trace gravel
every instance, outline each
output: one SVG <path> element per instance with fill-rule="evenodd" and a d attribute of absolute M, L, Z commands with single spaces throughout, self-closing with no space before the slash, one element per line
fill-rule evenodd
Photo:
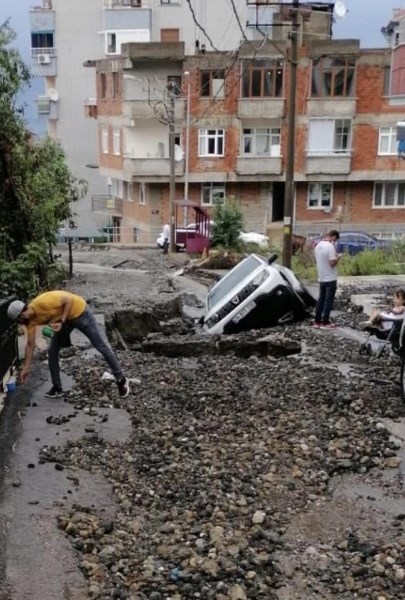
<path fill-rule="evenodd" d="M 117 514 L 108 521 L 93 508 L 82 505 L 61 513 L 57 525 L 71 541 L 89 585 L 89 599 L 172 600 L 201 599 L 230 600 L 292 598 L 322 598 L 392 600 L 404 597 L 405 565 L 405 518 L 402 513 L 389 517 L 347 501 L 339 503 L 332 498 L 331 481 L 343 474 L 353 474 L 365 480 L 381 477 L 383 467 L 395 472 L 400 463 L 397 442 L 392 439 L 382 419 L 404 417 L 405 409 L 398 392 L 399 362 L 395 355 L 382 360 L 358 355 L 359 344 L 334 332 L 313 330 L 309 321 L 272 330 L 276 335 L 302 344 L 302 354 L 284 358 L 251 355 L 248 359 L 230 355 L 167 358 L 135 351 L 118 351 L 129 376 L 142 380 L 128 399 L 119 400 L 114 384 L 100 380 L 106 365 L 97 358 L 83 363 L 79 351 L 65 351 L 64 369 L 75 376 L 76 386 L 67 399 L 79 412 L 113 406 L 127 409 L 134 427 L 129 441 L 111 443 L 91 435 L 62 447 L 49 447 L 39 457 L 60 467 L 79 467 L 106 477 L 113 487 Z M 104 293 L 101 275 L 78 279 L 72 286 L 79 291 L 90 284 L 97 305 L 112 313 L 111 291 Z M 351 290 L 345 290 L 337 300 L 338 322 L 354 326 L 365 318 L 349 301 Z M 388 492 L 404 499 L 403 479 L 397 476 Z M 242 334 L 248 342 L 268 331 Z M 154 282 L 159 287 L 168 275 L 164 272 Z M 135 304 L 127 295 L 121 299 L 126 307 Z M 193 334 L 184 333 L 183 339 L 189 342 Z"/>

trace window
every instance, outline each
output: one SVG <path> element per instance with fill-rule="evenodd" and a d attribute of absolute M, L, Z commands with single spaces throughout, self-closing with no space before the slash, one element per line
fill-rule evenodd
<path fill-rule="evenodd" d="M 117 44 L 116 33 L 114 32 L 108 32 L 107 35 L 107 46 L 106 53 L 109 54 L 116 54 L 117 52 Z"/>
<path fill-rule="evenodd" d="M 104 154 L 108 154 L 109 152 L 109 134 L 108 127 L 103 127 L 101 130 L 101 145 L 102 153 Z"/>
<path fill-rule="evenodd" d="M 225 94 L 225 70 L 202 70 L 200 73 L 200 97 L 219 97 L 223 98 Z"/>
<path fill-rule="evenodd" d="M 113 154 L 116 155 L 120 155 L 121 153 L 121 133 L 120 129 L 113 129 Z"/>
<path fill-rule="evenodd" d="M 112 72 L 111 76 L 112 88 L 112 99 L 117 99 L 119 96 L 119 73 L 117 72 Z"/>
<path fill-rule="evenodd" d="M 182 79 L 181 75 L 170 75 L 168 76 L 167 77 L 167 84 L 168 88 L 175 97 L 180 97 L 182 93 Z"/>
<path fill-rule="evenodd" d="M 144 205 L 146 204 L 145 185 L 146 184 L 142 183 L 139 186 L 139 205 Z"/>
<path fill-rule="evenodd" d="M 133 200 L 132 194 L 133 192 L 133 186 L 131 182 L 124 181 L 123 184 L 123 198 L 124 200 L 132 202 Z"/>
<path fill-rule="evenodd" d="M 105 73 L 100 73 L 99 79 L 100 91 L 100 98 L 104 101 L 107 97 L 107 74 Z"/>
<path fill-rule="evenodd" d="M 396 127 L 381 127 L 379 130 L 379 134 L 378 155 L 396 155 L 398 152 L 398 147 Z"/>
<path fill-rule="evenodd" d="M 307 204 L 308 208 L 325 209 L 332 208 L 333 183 L 308 183 L 308 200 Z"/>
<path fill-rule="evenodd" d="M 42 32 L 40 33 L 31 33 L 31 47 L 34 49 L 39 49 L 54 48 L 54 32 Z"/>
<path fill-rule="evenodd" d="M 405 207 L 405 182 L 394 183 L 394 182 L 379 183 L 375 183 L 374 189 L 373 206 L 375 208 L 392 208 Z"/>
<path fill-rule="evenodd" d="M 281 133 L 279 128 L 245 128 L 243 131 L 243 154 L 248 155 L 259 156 L 263 155 L 270 156 L 279 157 L 281 153 L 280 146 L 280 137 Z"/>
<path fill-rule="evenodd" d="M 384 67 L 383 78 L 383 95 L 385 96 L 389 96 L 390 94 L 391 73 L 391 68 L 390 66 L 386 66 Z"/>
<path fill-rule="evenodd" d="M 315 156 L 331 155 L 338 154 L 345 155 L 350 153 L 351 149 L 352 123 L 350 119 L 310 119 L 309 124 L 308 147 L 308 155 Z"/>
<path fill-rule="evenodd" d="M 160 41 L 165 42 L 178 42 L 180 39 L 180 34 L 179 29 L 161 29 L 160 32 Z"/>
<path fill-rule="evenodd" d="M 202 184 L 201 191 L 201 205 L 206 206 L 213 205 L 219 203 L 223 203 L 225 199 L 225 183 L 215 183 L 211 182 Z"/>
<path fill-rule="evenodd" d="M 180 4 L 180 0 L 160 0 L 160 4 L 163 5 L 178 5 Z"/>
<path fill-rule="evenodd" d="M 312 60 L 312 97 L 348 97 L 353 96 L 355 84 L 356 58 L 334 57 L 323 57 Z"/>
<path fill-rule="evenodd" d="M 283 84 L 284 62 L 281 60 L 253 60 L 251 61 L 243 61 L 242 66 L 242 96 L 246 98 L 261 97 L 281 97 L 283 92 Z"/>
<path fill-rule="evenodd" d="M 123 180 L 117 179 L 113 179 L 112 182 L 112 192 L 114 197 L 123 198 L 124 189 Z"/>
<path fill-rule="evenodd" d="M 206 156 L 224 156 L 224 129 L 199 129 L 199 156 L 203 157 Z"/>

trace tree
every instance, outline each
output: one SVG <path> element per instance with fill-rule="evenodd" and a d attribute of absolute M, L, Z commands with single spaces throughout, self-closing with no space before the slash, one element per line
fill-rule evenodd
<path fill-rule="evenodd" d="M 239 241 L 238 239 L 243 227 L 243 213 L 240 207 L 233 201 L 227 201 L 225 202 L 216 204 L 214 214 L 214 221 L 212 233 L 212 241 L 213 245 L 218 245 L 230 248 L 237 248 Z"/>
<path fill-rule="evenodd" d="M 27 130 L 23 118 L 23 110 L 17 107 L 17 98 L 24 86 L 29 83 L 30 75 L 17 50 L 11 47 L 15 35 L 7 22 L 0 26 L 0 249 L 0 295 L 16 292 L 25 296 L 48 284 L 50 271 L 48 257 L 48 247 L 55 243 L 56 233 L 61 222 L 71 216 L 71 202 L 80 198 L 87 191 L 85 182 L 76 180 L 68 170 L 62 148 L 52 140 L 37 141 Z"/>

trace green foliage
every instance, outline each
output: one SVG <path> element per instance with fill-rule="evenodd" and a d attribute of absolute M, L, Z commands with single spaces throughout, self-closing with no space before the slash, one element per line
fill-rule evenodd
<path fill-rule="evenodd" d="M 354 276 L 359 275 L 396 275 L 404 272 L 404 268 L 394 262 L 390 253 L 383 250 L 366 250 L 353 256 L 346 254 L 343 256 L 339 264 L 339 274 L 342 275 Z"/>
<path fill-rule="evenodd" d="M 16 108 L 16 98 L 29 79 L 29 73 L 17 51 L 9 46 L 15 35 L 6 23 L 0 26 L 0 125 L 1 129 L 0 144 L 0 292 L 18 293 L 24 297 L 47 285 L 49 271 L 48 248 L 55 243 L 57 230 L 61 222 L 71 216 L 70 202 L 78 199 L 87 191 L 85 182 L 75 180 L 68 169 L 61 146 L 49 139 L 37 143 L 26 130 L 21 110 Z"/>
<path fill-rule="evenodd" d="M 405 265 L 404 261 L 405 253 L 405 245 L 395 244 L 391 250 L 366 250 L 355 255 L 344 254 L 339 264 L 338 271 L 340 276 L 393 275 L 405 273 Z M 292 267 L 294 271 L 299 277 L 308 281 L 316 281 L 317 274 L 313 248 L 306 246 L 292 258 Z"/>
<path fill-rule="evenodd" d="M 231 201 L 226 201 L 223 203 L 217 203 L 215 207 L 214 216 L 214 224 L 212 228 L 212 244 L 215 246 L 219 245 L 228 248 L 239 248 L 239 242 L 238 237 L 242 230 L 243 226 L 243 213 L 239 205 Z"/>

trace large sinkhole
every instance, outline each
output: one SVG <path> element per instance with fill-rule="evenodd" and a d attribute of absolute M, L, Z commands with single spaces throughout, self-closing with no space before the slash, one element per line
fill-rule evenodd
<path fill-rule="evenodd" d="M 173 358 L 180 357 L 195 357 L 207 355 L 230 354 L 243 358 L 254 356 L 272 356 L 278 358 L 302 352 L 300 342 L 287 340 L 276 336 L 266 336 L 255 334 L 212 336 L 207 335 L 195 318 L 190 317 L 186 308 L 192 304 L 202 306 L 196 297 L 188 296 L 179 296 L 164 302 L 157 302 L 152 305 L 116 310 L 111 317 L 107 324 L 109 334 L 115 343 L 129 349 Z"/>

